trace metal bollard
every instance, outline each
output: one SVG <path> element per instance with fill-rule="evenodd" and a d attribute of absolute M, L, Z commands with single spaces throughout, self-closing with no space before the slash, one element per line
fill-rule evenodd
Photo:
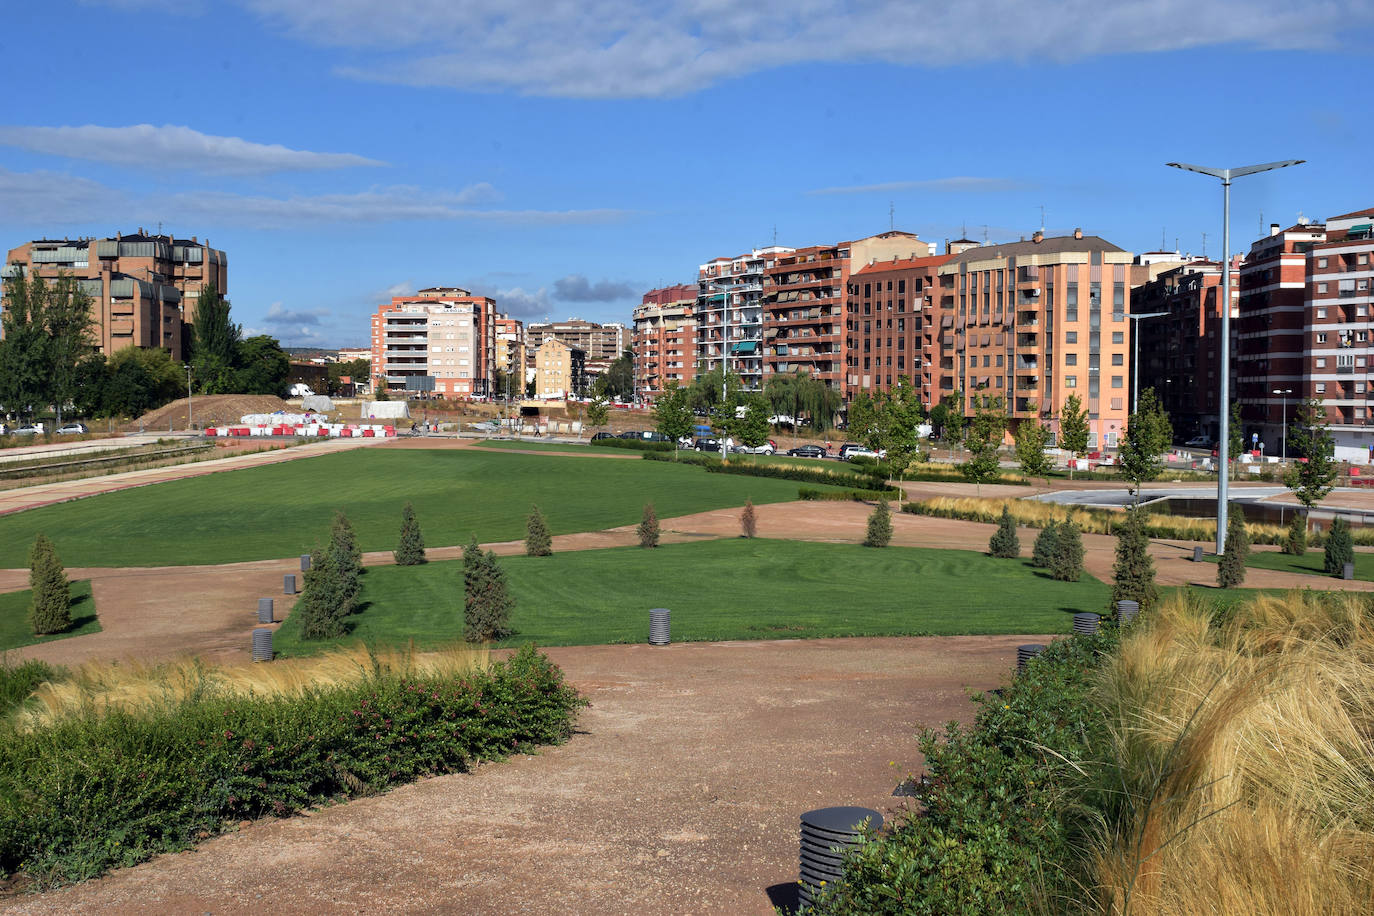
<path fill-rule="evenodd" d="M 302 572 L 309 571 L 312 565 L 311 554 L 305 554 L 300 556 L 300 568 Z"/>
<path fill-rule="evenodd" d="M 260 598 L 258 602 L 258 623 L 274 623 L 274 600 L 271 598 Z"/>
<path fill-rule="evenodd" d="M 252 635 L 252 658 L 253 662 L 264 661 L 271 661 L 273 657 L 272 638 L 272 630 L 264 628 L 254 628 Z"/>
<path fill-rule="evenodd" d="M 1354 567 L 1353 563 L 1347 562 L 1343 564 L 1342 576 L 1343 580 L 1349 581 L 1354 579 Z"/>
<path fill-rule="evenodd" d="M 289 595 L 296 595 L 296 576 L 293 574 L 286 574 L 284 577 L 284 594 Z"/>
<path fill-rule="evenodd" d="M 1204 549 L 1200 546 L 1195 546 L 1193 549 L 1193 553 L 1192 558 L 1193 562 L 1203 562 Z"/>

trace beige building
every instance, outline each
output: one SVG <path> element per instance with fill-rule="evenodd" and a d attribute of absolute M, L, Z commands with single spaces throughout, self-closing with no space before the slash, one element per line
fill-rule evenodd
<path fill-rule="evenodd" d="M 527 360 L 527 338 L 524 324 L 520 320 L 507 316 L 497 315 L 495 322 L 495 369 L 503 373 L 509 381 L 511 395 L 517 397 L 523 395 Z M 492 393 L 497 396 L 505 396 L 507 391 L 501 390 Z"/>
<path fill-rule="evenodd" d="M 394 297 L 389 304 L 382 304 L 372 318 L 372 368 L 375 386 L 401 390 L 415 383 L 411 379 L 433 378 L 435 395 L 462 399 L 489 395 L 495 355 L 495 301 L 456 287 L 435 287 L 418 291 L 414 296 Z"/>
<path fill-rule="evenodd" d="M 585 388 L 585 373 L 586 353 L 579 348 L 572 347 L 550 336 L 535 351 L 535 397 L 541 399 L 560 399 L 582 396 Z"/>
<path fill-rule="evenodd" d="M 572 348 L 583 350 L 587 360 L 600 360 L 613 361 L 621 356 L 623 352 L 631 347 L 631 333 L 628 327 L 620 323 L 598 323 L 570 317 L 567 321 L 548 323 L 533 323 L 528 326 L 528 339 L 532 341 L 542 341 L 551 337 Z"/>
<path fill-rule="evenodd" d="M 63 272 L 75 276 L 92 300 L 93 344 L 107 356 L 125 347 L 166 348 L 175 361 L 185 359 L 196 298 L 203 287 L 213 284 L 222 295 L 227 294 L 227 256 L 193 236 L 188 240 L 165 235 L 148 235 L 140 228 L 137 234 L 103 239 L 88 238 L 35 240 L 9 250 L 1 276 L 7 279 L 23 274 L 51 279 Z"/>

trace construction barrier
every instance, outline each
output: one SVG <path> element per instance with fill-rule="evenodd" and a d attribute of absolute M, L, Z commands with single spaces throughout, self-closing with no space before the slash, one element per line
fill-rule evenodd
<path fill-rule="evenodd" d="M 263 426 L 239 426 L 207 427 L 202 433 L 208 437 L 336 437 L 357 437 L 388 438 L 395 437 L 397 433 L 394 426 L 373 424 L 368 425 L 346 424 L 284 426 L 283 425 Z"/>

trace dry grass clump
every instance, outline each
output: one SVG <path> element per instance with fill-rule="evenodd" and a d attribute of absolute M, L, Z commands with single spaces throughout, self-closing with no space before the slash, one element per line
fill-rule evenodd
<path fill-rule="evenodd" d="M 219 696 L 242 697 L 299 696 L 311 691 L 352 684 L 382 674 L 397 676 L 450 676 L 486 669 L 490 658 L 487 649 L 460 646 L 425 653 L 395 649 L 371 649 L 360 644 L 307 658 L 279 660 L 271 663 L 242 666 L 213 665 L 195 656 L 152 664 L 140 662 L 91 662 L 78 668 L 67 677 L 42 683 L 15 716 L 15 725 L 26 730 L 47 726 L 73 716 L 117 710 L 129 713 L 152 712 L 192 700 Z"/>
<path fill-rule="evenodd" d="M 1103 692 L 1110 723 L 1111 761 L 1098 775 L 1104 803 L 1090 855 L 1094 898 L 1088 909 L 1117 916 L 1196 916 L 1200 914 L 1353 914 L 1374 912 L 1374 622 L 1367 599 L 1359 595 L 1294 592 L 1282 597 L 1258 596 L 1217 627 L 1199 600 L 1175 594 L 1130 632 L 1104 670 Z"/>

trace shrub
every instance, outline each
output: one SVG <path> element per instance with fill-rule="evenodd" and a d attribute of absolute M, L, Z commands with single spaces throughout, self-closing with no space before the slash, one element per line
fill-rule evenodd
<path fill-rule="evenodd" d="M 642 519 L 637 528 L 637 534 L 641 548 L 655 548 L 659 545 L 660 533 L 660 527 L 653 504 L 653 502 L 645 503 Z"/>
<path fill-rule="evenodd" d="M 665 452 L 672 452 L 676 450 L 675 444 L 671 442 L 656 441 L 639 439 L 627 439 L 611 438 L 592 441 L 590 444 L 595 447 L 637 450 L 650 453 Z"/>
<path fill-rule="evenodd" d="M 1004 506 L 998 529 L 991 538 L 989 544 L 989 552 L 993 557 L 1002 558 L 1017 558 L 1020 554 L 1020 545 L 1015 524 L 1008 509 Z"/>
<path fill-rule="evenodd" d="M 1056 545 L 1058 533 L 1058 524 L 1051 521 L 1038 534 L 1034 543 L 1031 563 L 1032 567 L 1047 569 L 1051 567 Z"/>
<path fill-rule="evenodd" d="M 757 529 L 756 515 L 754 506 L 750 498 L 746 498 L 746 504 L 741 514 L 740 520 L 742 533 L 743 537 L 751 539 L 756 537 Z"/>
<path fill-rule="evenodd" d="M 1058 527 L 1055 539 L 1054 552 L 1051 559 L 1050 572 L 1053 578 L 1062 581 L 1075 582 L 1080 579 L 1083 569 L 1083 559 L 1084 553 L 1080 531 L 1072 521 L 1067 521 Z"/>
<path fill-rule="evenodd" d="M 1306 554 L 1308 537 L 1307 526 L 1307 520 L 1305 514 L 1296 510 L 1289 524 L 1282 548 L 1283 553 L 1295 556 L 1302 556 Z"/>
<path fill-rule="evenodd" d="M 64 632 L 71 626 L 70 605 L 70 586 L 54 545 L 44 534 L 38 534 L 29 554 L 30 582 L 33 597 L 29 610 L 29 620 L 34 634 L 40 636 Z"/>
<path fill-rule="evenodd" d="M 899 488 L 868 489 L 823 490 L 807 487 L 798 487 L 798 499 L 805 501 L 861 501 L 868 502 L 884 500 L 900 500 L 903 494 Z"/>
<path fill-rule="evenodd" d="M 551 538 L 547 525 L 538 507 L 534 505 L 527 521 L 526 554 L 530 556 L 539 557 L 552 555 Z"/>
<path fill-rule="evenodd" d="M 423 537 L 411 503 L 407 502 L 404 508 L 399 543 L 394 555 L 396 564 L 402 566 L 425 564 L 426 558 Z"/>
<path fill-rule="evenodd" d="M 1114 581 L 1110 606 L 1114 608 L 1117 602 L 1124 599 L 1137 601 L 1141 612 L 1145 612 L 1154 606 L 1159 597 L 1155 582 L 1155 568 L 1148 550 L 1148 539 L 1145 532 L 1144 516 L 1137 507 L 1127 511 L 1125 523 L 1117 530 L 1116 558 L 1113 570 Z"/>
<path fill-rule="evenodd" d="M 507 591 L 504 571 L 500 568 L 494 552 L 481 550 L 474 537 L 463 551 L 464 571 L 464 638 L 469 642 L 485 642 L 510 636 L 509 617 L 514 604 Z"/>
<path fill-rule="evenodd" d="M 1342 576 L 1344 563 L 1354 563 L 1354 556 L 1350 526 L 1343 517 L 1337 516 L 1331 524 L 1324 548 L 1324 568 L 1327 573 L 1336 576 Z"/>
<path fill-rule="evenodd" d="M 889 508 L 885 499 L 879 499 L 875 508 L 868 519 L 866 538 L 863 542 L 864 546 L 880 548 L 888 546 L 892 535 L 892 526 Z"/>
<path fill-rule="evenodd" d="M 1250 550 L 1250 542 L 1246 531 L 1243 511 L 1233 505 L 1228 521 L 1223 555 L 1218 562 L 1217 579 L 1218 587 L 1229 588 L 1242 584 L 1246 575 L 1245 563 Z"/>
<path fill-rule="evenodd" d="M 185 669 L 167 671 L 143 691 L 147 705 L 131 710 L 89 699 L 52 724 L 22 729 L 6 723 L 0 741 L 0 874 L 23 867 L 41 886 L 76 881 L 165 852 L 180 850 L 246 819 L 290 815 L 309 807 L 376 793 L 427 775 L 465 771 L 477 760 L 494 759 L 567 739 L 580 700 L 546 657 L 528 647 L 485 670 L 444 670 L 411 655 L 344 657 L 349 679 L 319 685 L 304 668 L 299 682 L 311 685 L 288 692 L 234 693 L 217 687 L 203 664 L 186 675 L 200 677 L 199 688 L 173 701 L 166 690 Z M 264 673 L 286 663 L 252 669 Z"/>

